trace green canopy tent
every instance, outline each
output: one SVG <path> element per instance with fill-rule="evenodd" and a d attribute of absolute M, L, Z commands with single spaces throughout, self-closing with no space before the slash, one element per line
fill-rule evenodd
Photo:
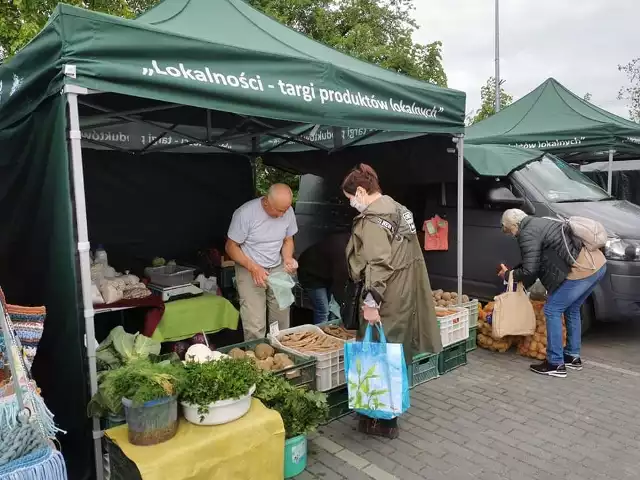
<path fill-rule="evenodd" d="M 550 78 L 531 92 L 498 113 L 466 129 L 466 139 L 468 143 L 479 144 L 501 144 L 541 150 L 555 154 L 570 162 L 583 163 L 600 160 L 608 154 L 610 165 L 615 159 L 626 159 L 640 155 L 640 125 L 599 108 L 574 94 L 554 79 Z M 609 181 L 609 194 L 611 191 L 611 181 Z"/>
<path fill-rule="evenodd" d="M 525 165 L 530 162 L 540 159 L 546 153 L 541 151 L 533 149 L 529 149 L 507 145 L 479 145 L 467 144 L 464 153 L 464 157 L 467 164 L 475 173 L 482 176 L 501 177 L 505 177 L 515 170 Z"/>
<path fill-rule="evenodd" d="M 87 426 L 83 420 L 86 401 L 83 378 L 89 377 L 91 394 L 96 391 L 94 328 L 83 154 L 89 159 L 89 148 L 135 157 L 177 151 L 215 153 L 246 161 L 259 156 L 276 164 L 279 153 L 303 172 L 308 151 L 323 152 L 326 165 L 340 163 L 342 153 L 366 144 L 404 138 L 396 144 L 421 150 L 437 144 L 445 157 L 452 138 L 458 145 L 458 182 L 462 182 L 462 165 L 465 95 L 457 91 L 439 88 L 346 56 L 281 25 L 239 0 L 166 0 L 136 20 L 127 20 L 59 4 L 44 29 L 10 61 L 0 66 L 0 284 L 6 287 L 8 299 L 16 303 L 42 303 L 48 307 L 47 325 L 34 370 L 48 402 L 68 435 L 61 440 L 84 451 L 66 447 L 67 459 L 79 463 L 86 454 Z M 94 418 L 93 435 L 98 478 L 102 477 L 100 426 Z M 458 281 L 461 289 L 462 241 L 458 245 Z M 458 223 L 462 229 L 462 202 L 460 198 Z"/>

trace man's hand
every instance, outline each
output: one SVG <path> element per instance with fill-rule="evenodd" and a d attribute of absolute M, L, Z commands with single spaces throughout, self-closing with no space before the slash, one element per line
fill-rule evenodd
<path fill-rule="evenodd" d="M 298 263 L 294 258 L 284 259 L 284 271 L 289 274 L 293 274 L 298 268 Z"/>
<path fill-rule="evenodd" d="M 370 307 L 364 304 L 362 308 L 363 310 L 363 314 L 364 318 L 369 324 L 373 325 L 379 322 L 380 318 L 379 309 L 374 307 Z"/>
<path fill-rule="evenodd" d="M 250 266 L 249 271 L 252 276 L 255 285 L 262 288 L 266 288 L 267 284 L 267 279 L 269 274 L 264 268 L 254 263 Z"/>

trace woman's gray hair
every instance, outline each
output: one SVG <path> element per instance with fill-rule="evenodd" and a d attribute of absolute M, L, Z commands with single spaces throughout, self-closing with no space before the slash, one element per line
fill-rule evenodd
<path fill-rule="evenodd" d="M 527 214 L 523 211 L 519 209 L 508 209 L 503 213 L 501 221 L 503 227 L 508 227 L 506 228 L 515 227 L 519 228 L 520 224 L 523 219 L 527 217 Z"/>

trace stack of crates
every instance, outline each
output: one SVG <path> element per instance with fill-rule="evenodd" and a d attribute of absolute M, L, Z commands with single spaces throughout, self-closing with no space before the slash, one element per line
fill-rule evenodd
<path fill-rule="evenodd" d="M 439 317 L 440 330 L 443 347 L 443 351 L 439 354 L 438 361 L 438 374 L 442 375 L 451 371 L 454 369 L 467 363 L 467 346 L 470 334 L 470 323 L 475 312 L 474 327 L 477 328 L 477 319 L 478 305 L 477 300 L 462 305 L 462 307 L 448 308 L 448 310 L 456 310 L 456 313 L 443 317 Z M 475 311 L 472 310 L 475 305 Z"/>
<path fill-rule="evenodd" d="M 469 336 L 467 340 L 466 352 L 474 351 L 477 347 L 477 331 L 478 325 L 479 305 L 479 301 L 476 299 L 462 304 L 469 312 Z"/>

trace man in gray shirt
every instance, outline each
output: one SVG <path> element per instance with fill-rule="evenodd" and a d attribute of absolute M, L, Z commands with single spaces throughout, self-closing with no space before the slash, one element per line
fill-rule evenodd
<path fill-rule="evenodd" d="M 295 215 L 291 206 L 293 197 L 291 189 L 285 184 L 274 184 L 270 188 L 267 196 L 249 201 L 236 210 L 232 218 L 225 247 L 226 253 L 236 264 L 236 283 L 240 300 L 240 313 L 242 320 L 245 341 L 264 338 L 266 333 L 266 313 L 268 308 L 269 324 L 277 322 L 279 329 L 289 328 L 289 309 L 280 310 L 273 292 L 266 282 L 269 274 L 280 271 L 292 273 L 297 269 L 297 263 L 293 256 L 294 252 L 294 244 L 293 237 L 298 231 Z"/>

